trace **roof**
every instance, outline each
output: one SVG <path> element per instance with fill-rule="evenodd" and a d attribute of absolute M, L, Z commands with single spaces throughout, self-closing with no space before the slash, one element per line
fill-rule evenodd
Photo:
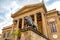
<path fill-rule="evenodd" d="M 3 29 L 1 30 L 3 30 L 7 29 L 12 28 L 13 25 L 8 25 L 10 26 L 3 27 Z"/>
<path fill-rule="evenodd" d="M 47 12 L 46 8 L 45 7 L 44 3 L 39 3 L 37 4 L 27 5 L 22 8 L 15 13 L 10 16 L 13 17 L 14 19 L 14 17 L 23 13 L 24 13 L 25 8 L 26 9 L 30 9 L 27 11 L 40 7 L 45 8 L 43 9 Z M 26 11 L 25 10 L 25 12 L 26 12 Z M 17 15 L 17 13 L 18 13 L 18 14 Z"/>
<path fill-rule="evenodd" d="M 55 9 L 51 10 L 46 12 L 48 13 L 45 14 L 49 14 L 47 15 L 54 13 L 55 13 L 59 12 Z"/>

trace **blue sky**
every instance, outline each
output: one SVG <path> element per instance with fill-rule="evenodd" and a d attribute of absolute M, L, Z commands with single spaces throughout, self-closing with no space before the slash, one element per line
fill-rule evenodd
<path fill-rule="evenodd" d="M 11 14 L 15 14 L 13 13 L 15 12 L 24 6 L 29 4 L 33 4 L 40 3 L 42 1 L 40 0 L 0 0 L 0 32 L 1 34 L 2 30 L 3 27 L 11 25 L 13 23 L 12 20 L 14 19 L 11 18 Z M 52 9 L 55 9 L 56 7 L 56 10 L 60 11 L 60 0 L 44 0 L 45 5 L 48 11 Z"/>

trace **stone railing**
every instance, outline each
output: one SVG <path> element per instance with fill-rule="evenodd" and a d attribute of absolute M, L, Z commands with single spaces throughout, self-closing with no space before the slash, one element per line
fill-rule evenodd
<path fill-rule="evenodd" d="M 22 39 L 24 38 L 21 36 L 21 40 L 50 40 L 49 38 L 48 38 L 43 34 L 36 30 L 32 28 L 29 28 L 21 31 L 24 32 L 21 34 L 25 36 L 23 37 L 26 39 Z"/>
<path fill-rule="evenodd" d="M 49 40 L 39 35 L 32 31 L 31 32 L 31 40 Z"/>

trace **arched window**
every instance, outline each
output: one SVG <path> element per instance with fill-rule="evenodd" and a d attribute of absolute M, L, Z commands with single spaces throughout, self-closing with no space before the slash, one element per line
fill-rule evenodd
<path fill-rule="evenodd" d="M 55 23 L 53 22 L 55 21 L 51 22 L 50 23 L 51 32 L 57 32 Z"/>

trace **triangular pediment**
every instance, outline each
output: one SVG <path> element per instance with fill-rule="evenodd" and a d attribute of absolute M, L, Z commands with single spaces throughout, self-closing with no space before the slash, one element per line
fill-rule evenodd
<path fill-rule="evenodd" d="M 13 14 L 12 15 L 13 19 L 16 15 L 20 15 L 20 14 L 33 9 L 40 7 L 43 7 L 46 12 L 46 9 L 43 3 L 39 3 L 37 4 L 27 5 L 22 8 L 15 13 Z"/>

